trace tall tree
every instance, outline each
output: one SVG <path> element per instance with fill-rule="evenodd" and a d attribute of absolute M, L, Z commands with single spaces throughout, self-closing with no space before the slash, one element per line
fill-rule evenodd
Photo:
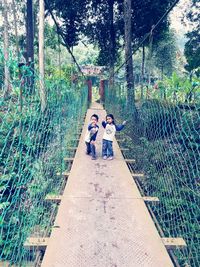
<path fill-rule="evenodd" d="M 27 38 L 26 42 L 27 46 L 27 63 L 32 65 L 33 67 L 34 57 L 34 32 L 33 15 L 33 1 L 31 0 L 27 0 L 27 9 L 26 26 L 26 32 Z"/>
<path fill-rule="evenodd" d="M 11 90 L 10 78 L 9 65 L 8 66 L 9 58 L 9 44 L 8 27 L 8 5 L 7 0 L 4 0 L 3 4 L 3 9 L 4 27 L 4 63 L 5 61 L 4 68 L 4 98 L 7 98 Z"/>
<path fill-rule="evenodd" d="M 186 34 L 189 39 L 186 43 L 185 46 L 184 53 L 187 60 L 187 64 L 185 67 L 188 72 L 191 72 L 196 69 L 200 67 L 200 33 L 197 31 L 199 30 L 194 30 Z"/>
<path fill-rule="evenodd" d="M 144 97 L 144 93 L 143 89 L 144 85 L 144 77 L 145 63 L 145 46 L 143 43 L 142 48 L 142 57 L 141 72 L 141 99 L 145 98 Z"/>
<path fill-rule="evenodd" d="M 15 0 L 12 0 L 12 8 L 14 20 L 14 24 L 15 38 L 16 42 L 15 42 L 16 44 L 16 48 L 18 61 L 19 63 L 19 45 L 18 30 L 17 20 L 16 11 L 16 7 Z"/>
<path fill-rule="evenodd" d="M 127 85 L 128 101 L 128 108 L 133 111 L 134 103 L 135 99 L 134 90 L 134 83 L 133 70 L 132 51 L 132 41 L 131 16 L 131 0 L 124 0 L 124 27 L 125 35 L 124 33 L 125 39 L 124 38 L 125 50 L 125 58 L 126 66 L 125 64 L 126 70 L 126 81 Z"/>
<path fill-rule="evenodd" d="M 193 28 L 191 31 L 186 34 L 188 40 L 185 45 L 184 53 L 187 60 L 187 65 L 185 66 L 186 70 L 192 74 L 193 70 L 200 68 L 200 18 L 199 5 L 199 1 L 193 0 L 191 2 L 191 8 L 187 10 L 186 14 L 187 18 L 190 22 L 192 24 Z"/>
<path fill-rule="evenodd" d="M 110 84 L 112 87 L 114 78 L 114 73 L 115 55 L 115 46 L 116 41 L 114 25 L 114 0 L 110 0 L 109 2 L 108 0 L 108 11 L 109 17 L 109 40 L 110 38 L 109 53 L 110 57 L 109 62 Z"/>
<path fill-rule="evenodd" d="M 163 32 L 162 38 L 154 45 L 153 54 L 153 60 L 154 66 L 156 66 L 159 70 L 160 68 L 161 78 L 162 80 L 164 75 L 171 76 L 175 66 L 176 55 L 177 49 L 176 45 L 176 41 L 174 33 L 172 31 L 168 31 L 164 33 Z"/>
<path fill-rule="evenodd" d="M 110 66 L 109 67 L 112 74 L 113 65 L 118 61 L 117 53 L 120 46 L 121 37 L 124 36 L 124 15 L 123 11 L 124 7 L 124 0 L 72 0 L 67 1 L 61 0 L 54 0 L 50 2 L 51 7 L 60 18 L 60 21 L 62 25 L 61 29 L 68 43 L 71 47 L 77 44 L 81 34 L 84 33 L 89 39 L 93 43 L 99 47 L 99 53 L 98 64 Z M 132 47 L 137 46 L 139 41 L 148 33 L 174 1 L 175 0 L 148 0 L 144 2 L 139 0 L 131 1 L 130 14 L 131 12 L 132 42 Z M 161 32 L 168 27 L 168 22 L 166 17 L 153 32 L 154 42 L 155 42 Z"/>
<path fill-rule="evenodd" d="M 41 108 L 42 112 L 44 112 L 46 108 L 46 96 L 44 80 L 44 0 L 39 0 L 39 65 L 40 83 L 40 90 Z"/>
<path fill-rule="evenodd" d="M 118 0 L 94 0 L 90 2 L 92 2 L 91 9 L 88 13 L 89 18 L 86 25 L 85 29 L 85 33 L 89 38 L 91 42 L 98 46 L 99 50 L 99 55 L 98 59 L 97 64 L 101 65 L 105 65 L 109 67 L 110 79 L 110 84 L 112 84 L 114 69 L 114 65 L 117 59 L 117 50 L 119 46 L 119 40 L 117 40 L 117 33 L 116 16 L 117 6 Z"/>
<path fill-rule="evenodd" d="M 28 77 L 27 80 L 29 87 L 29 92 L 31 93 L 33 92 L 34 80 L 34 32 L 33 13 L 33 1 L 31 0 L 27 0 L 27 8 L 26 27 L 26 44 L 27 48 L 26 53 L 26 57 L 27 65 L 31 66 L 30 67 L 31 73 L 31 77 Z"/>
<path fill-rule="evenodd" d="M 186 35 L 188 39 L 188 40 L 185 45 L 184 53 L 187 61 L 187 65 L 186 63 L 185 68 L 189 73 L 191 81 L 192 77 L 195 72 L 197 76 L 199 76 L 200 70 L 200 18 L 199 5 L 199 1 L 193 0 L 190 1 L 190 5 L 185 11 L 186 18 L 190 23 L 190 27 L 192 24 L 192 30 L 189 31 Z"/>
<path fill-rule="evenodd" d="M 83 31 L 83 28 L 85 24 L 85 20 L 87 15 L 87 6 L 90 1 L 88 0 L 67 0 L 69 1 L 61 0 L 51 0 L 53 1 L 48 1 L 48 4 L 46 4 L 45 8 L 50 11 L 55 11 L 55 15 L 59 17 L 60 18 L 59 23 L 60 27 L 60 31 L 62 31 L 62 36 L 64 37 L 65 41 L 68 45 L 71 48 L 78 44 L 79 38 L 80 40 L 80 35 Z"/>
<path fill-rule="evenodd" d="M 151 80 L 151 76 L 153 59 L 152 57 L 154 52 L 153 50 L 156 45 L 163 37 L 163 33 L 167 31 L 169 27 L 168 17 L 166 16 L 154 30 L 154 25 L 156 25 L 159 20 L 171 6 L 174 2 L 174 0 L 165 0 L 167 1 L 158 0 L 154 1 L 150 0 L 142 1 L 137 0 L 132 2 L 132 8 L 133 18 L 132 22 L 133 34 L 133 46 L 137 46 L 140 41 L 146 37 L 146 35 L 150 33 L 150 36 L 143 42 L 142 53 L 142 58 L 141 73 L 143 77 L 144 70 L 145 60 L 149 60 L 147 67 L 148 74 L 149 78 L 149 84 Z M 146 46 L 148 49 L 148 53 L 146 57 L 145 56 Z M 141 95 L 143 95 L 143 84 L 141 87 Z"/>

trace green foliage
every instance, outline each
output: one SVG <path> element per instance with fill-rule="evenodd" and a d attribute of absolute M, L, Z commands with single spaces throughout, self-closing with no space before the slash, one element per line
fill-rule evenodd
<path fill-rule="evenodd" d="M 189 32 L 186 35 L 189 40 L 186 43 L 184 52 L 187 60 L 187 64 L 184 68 L 189 72 L 190 72 L 196 69 L 200 68 L 200 20 L 199 5 L 199 1 L 193 0 L 190 2 L 191 8 L 187 8 L 186 14 L 188 19 L 193 27 L 193 29 Z"/>
<path fill-rule="evenodd" d="M 162 16 L 173 2 L 172 0 L 163 1 L 161 0 L 154 1 L 150 0 L 144 2 L 137 0 L 139 1 L 133 1 L 132 4 L 132 8 L 133 16 L 132 20 L 133 38 L 134 41 L 140 40 L 148 33 L 152 30 L 152 26 L 155 25 Z M 156 42 L 161 38 L 162 40 L 162 35 L 168 28 L 168 23 L 167 18 L 165 18 L 156 29 L 153 33 L 154 42 L 158 43 Z M 147 46 L 148 44 L 148 39 L 147 41 Z"/>
<path fill-rule="evenodd" d="M 163 80 L 159 80 L 156 82 L 156 86 L 153 87 L 155 88 L 151 88 L 151 98 L 161 99 L 165 99 L 171 101 L 175 103 L 184 103 L 182 102 L 191 103 L 195 103 L 198 105 L 200 97 L 199 91 L 200 85 L 200 79 L 196 77 L 197 78 L 193 77 L 193 79 L 191 82 L 189 78 L 185 77 L 178 76 L 174 71 L 171 77 L 164 77 Z"/>
<path fill-rule="evenodd" d="M 91 44 L 83 45 L 85 44 L 79 43 L 79 45 L 74 48 L 74 53 L 76 57 L 76 58 L 80 65 L 95 65 L 97 61 L 98 53 L 99 53 L 97 49 Z"/>
<path fill-rule="evenodd" d="M 188 64 L 185 67 L 187 71 L 191 72 L 191 71 L 196 69 L 200 67 L 200 44 L 199 46 L 200 40 L 200 35 L 199 31 L 195 30 L 187 34 L 187 37 L 190 39 L 186 42 L 185 47 L 184 54 L 185 54 L 187 61 Z"/>
<path fill-rule="evenodd" d="M 50 65 L 47 65 L 45 72 L 46 70 L 47 83 L 49 82 L 56 81 L 60 81 L 64 82 L 69 86 L 71 82 L 71 77 L 72 73 L 75 69 L 71 65 L 67 65 L 61 66 L 61 68 L 60 69 L 53 66 L 49 64 Z"/>
<path fill-rule="evenodd" d="M 69 47 L 73 47 L 78 44 L 79 38 L 79 34 L 82 32 L 84 24 L 86 17 L 86 12 L 84 12 L 88 3 L 88 0 L 75 0 L 77 1 L 70 0 L 66 2 L 67 1 L 61 1 L 56 0 L 49 2 L 49 6 L 47 6 L 46 7 L 48 11 L 50 5 L 50 10 L 55 10 L 56 14 L 59 16 L 63 23 L 62 26 L 62 33 L 64 37 L 65 41 L 69 46 Z"/>
<path fill-rule="evenodd" d="M 0 244 L 0 258 L 10 263 L 14 263 L 21 266 L 26 266 L 26 262 L 34 258 L 34 253 L 24 248 L 24 243 L 28 237 L 37 235 L 42 237 L 50 234 L 52 228 L 53 220 L 58 207 L 45 201 L 45 196 L 54 189 L 59 193 L 63 190 L 63 178 L 57 176 L 57 172 L 62 172 L 69 168 L 62 159 L 68 154 L 67 145 L 70 146 L 70 140 L 75 138 L 76 132 L 78 131 L 77 124 L 83 117 L 87 108 L 87 91 L 82 79 L 78 79 L 76 84 L 72 89 L 70 82 L 71 69 L 67 66 L 61 68 L 61 73 L 56 69 L 51 68 L 47 69 L 48 73 L 48 78 L 45 84 L 47 95 L 47 107 L 45 111 L 41 113 L 39 92 L 38 88 L 39 82 L 39 78 L 35 70 L 34 85 L 34 93 L 30 94 L 26 92 L 29 90 L 29 77 L 30 71 L 26 65 L 22 71 L 23 75 L 17 84 L 15 81 L 19 69 L 13 68 L 12 82 L 12 91 L 8 99 L 1 98 L 0 119 L 0 215 L 0 229 L 1 233 Z M 19 83 L 22 86 L 22 106 L 20 107 Z M 16 61 L 10 58 L 11 65 L 15 66 Z"/>
<path fill-rule="evenodd" d="M 90 1 L 86 0 L 82 1 L 78 0 L 65 2 L 55 0 L 50 2 L 50 9 L 55 11 L 62 22 L 61 31 L 67 43 L 71 48 L 78 44 L 78 40 L 83 33 L 90 39 L 88 40 L 99 47 L 99 56 L 97 60 L 97 64 L 102 65 L 109 65 L 111 66 L 118 61 L 118 53 L 121 46 L 120 41 L 124 34 L 124 25 L 123 4 L 123 0 L 116 0 L 108 1 L 96 0 Z M 153 24 L 154 26 L 173 2 L 172 0 L 162 1 L 159 0 L 155 1 L 149 0 L 144 3 L 140 1 L 134 1 L 132 4 L 132 27 L 133 43 L 137 44 L 145 35 L 151 31 Z M 166 18 L 160 24 L 154 32 L 154 41 L 156 42 L 161 38 L 161 34 L 168 29 L 168 22 Z M 47 5 L 47 11 L 49 8 Z"/>
<path fill-rule="evenodd" d="M 163 75 L 170 76 L 172 75 L 173 70 L 175 66 L 176 56 L 176 50 L 177 52 L 175 36 L 173 32 L 166 32 L 161 35 L 160 39 L 156 44 L 153 50 L 153 62 L 157 68 L 161 71 L 161 75 L 163 78 Z"/>
<path fill-rule="evenodd" d="M 58 45 L 59 41 L 58 38 L 59 38 L 57 34 L 56 33 L 56 28 L 55 24 L 52 28 L 47 22 L 45 25 L 44 31 L 45 39 L 45 47 L 50 47 L 51 49 L 58 50 Z"/>

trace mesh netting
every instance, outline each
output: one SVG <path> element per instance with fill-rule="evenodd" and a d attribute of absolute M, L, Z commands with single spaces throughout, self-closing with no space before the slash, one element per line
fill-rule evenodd
<path fill-rule="evenodd" d="M 128 150 L 122 150 L 125 158 L 131 158 L 136 159 L 136 164 L 129 164 L 129 168 L 136 173 L 144 173 L 144 177 L 138 176 L 136 180 L 142 195 L 159 197 L 159 204 L 149 204 L 148 207 L 157 220 L 158 229 L 162 237 L 181 237 L 187 242 L 187 247 L 183 249 L 178 249 L 174 251 L 175 259 L 179 262 L 180 266 L 200 266 L 200 239 L 199 232 L 200 210 L 200 144 L 200 100 L 199 95 L 200 89 L 197 85 L 188 99 L 188 93 L 181 88 L 178 89 L 170 85 L 160 88 L 146 87 L 144 100 L 137 98 L 134 116 L 131 116 L 127 105 L 127 94 L 124 83 L 117 83 L 116 81 L 114 88 L 107 88 L 106 93 L 105 107 L 109 113 L 112 112 L 118 121 L 128 120 L 125 130 L 121 132 L 118 137 L 119 143 L 121 148 L 128 148 Z M 136 96 L 140 96 L 140 86 L 136 90 Z M 165 94 L 163 98 L 163 88 Z"/>
<path fill-rule="evenodd" d="M 36 251 L 24 246 L 26 240 L 31 237 L 48 237 L 51 231 L 57 210 L 57 204 L 46 201 L 45 196 L 53 194 L 60 195 L 65 187 L 66 180 L 62 173 L 70 169 L 70 163 L 65 162 L 63 157 L 73 157 L 75 152 L 73 148 L 77 146 L 79 135 L 87 108 L 87 90 L 84 82 L 80 78 L 75 84 L 71 85 L 71 81 L 66 80 L 63 73 L 63 79 L 55 79 L 51 72 L 48 76 L 45 86 L 47 93 L 47 107 L 44 113 L 41 110 L 39 91 L 39 78 L 35 70 L 33 79 L 33 73 L 30 67 L 24 66 L 21 67 L 21 78 L 19 78 L 19 71 L 17 62 L 12 56 L 6 64 L 11 73 L 10 84 L 10 93 L 5 97 L 3 97 L 5 91 L 3 69 L 5 62 L 4 62 L 2 50 L 0 50 L 0 68 L 1 73 L 0 80 L 1 87 L 0 120 L 0 235 L 0 260 L 2 265 L 14 264 L 16 266 L 33 266 L 38 256 Z"/>

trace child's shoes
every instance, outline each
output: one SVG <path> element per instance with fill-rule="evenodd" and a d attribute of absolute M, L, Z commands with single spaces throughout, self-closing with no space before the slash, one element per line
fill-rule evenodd
<path fill-rule="evenodd" d="M 113 157 L 111 156 L 107 158 L 109 159 L 107 160 L 113 160 Z"/>
<path fill-rule="evenodd" d="M 103 159 L 106 160 L 107 158 L 107 156 L 103 156 Z"/>

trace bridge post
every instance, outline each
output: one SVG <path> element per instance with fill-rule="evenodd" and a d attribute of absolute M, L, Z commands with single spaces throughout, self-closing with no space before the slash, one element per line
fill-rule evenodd
<path fill-rule="evenodd" d="M 90 79 L 87 80 L 88 90 L 88 102 L 91 103 L 92 101 L 92 80 Z"/>
<path fill-rule="evenodd" d="M 101 102 L 104 102 L 105 98 L 105 80 L 100 80 L 100 82 L 99 93 Z"/>

